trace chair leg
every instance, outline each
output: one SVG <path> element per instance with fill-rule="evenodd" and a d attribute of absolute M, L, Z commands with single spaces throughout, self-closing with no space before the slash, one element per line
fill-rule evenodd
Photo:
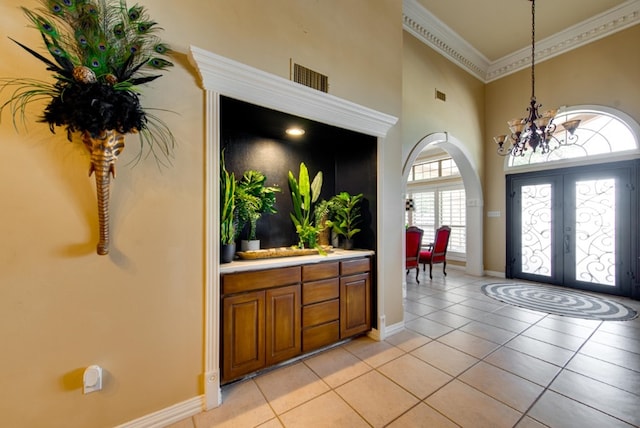
<path fill-rule="evenodd" d="M 443 272 L 445 276 L 447 275 L 446 270 L 446 261 L 444 261 L 443 264 Z"/>
<path fill-rule="evenodd" d="M 430 279 L 432 279 L 432 266 L 433 266 L 432 262 L 429 263 L 430 269 Z"/>
<path fill-rule="evenodd" d="M 419 278 L 419 264 L 416 268 L 416 282 L 419 284 L 420 283 Z"/>

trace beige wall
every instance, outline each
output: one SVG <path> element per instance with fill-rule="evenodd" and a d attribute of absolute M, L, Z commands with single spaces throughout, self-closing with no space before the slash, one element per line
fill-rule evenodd
<path fill-rule="evenodd" d="M 422 138 L 432 133 L 447 132 L 465 144 L 472 161 L 478 168 L 478 175 L 482 177 L 484 121 L 484 84 L 410 34 L 405 31 L 403 50 L 403 114 L 402 119 L 403 161 L 412 149 Z M 446 103 L 435 98 L 436 89 L 446 94 Z"/>
<path fill-rule="evenodd" d="M 160 171 L 150 159 L 133 167 L 126 165 L 137 154 L 137 137 L 130 136 L 118 166 L 118 175 L 113 185 L 111 209 L 112 241 L 110 256 L 96 256 L 97 220 L 94 184 L 87 178 L 88 156 L 78 144 L 67 143 L 63 131 L 51 136 L 46 125 L 35 123 L 41 108 L 29 109 L 26 129 L 17 134 L 6 111 L 0 127 L 0 200 L 0 380 L 0 426 L 59 427 L 114 426 L 202 394 L 203 348 L 203 292 L 204 99 L 195 71 L 186 61 L 187 47 L 192 44 L 283 77 L 289 78 L 289 58 L 329 76 L 331 94 L 398 117 L 401 109 L 402 55 L 401 1 L 283 0 L 218 0 L 214 2 L 147 0 L 151 16 L 164 27 L 163 38 L 178 51 L 175 68 L 142 90 L 145 106 L 167 109 L 175 113 L 160 113 L 178 140 L 172 167 Z M 6 38 L 10 36 L 30 46 L 40 46 L 37 32 L 30 28 L 14 1 L 1 0 L 0 9 L 0 78 L 17 76 L 49 79 L 42 65 Z M 402 321 L 400 241 L 393 240 L 386 263 L 392 266 L 379 281 L 389 282 L 384 298 L 388 324 Z M 388 194 L 400 187 L 400 132 L 394 127 L 381 150 L 380 167 L 386 175 L 381 191 Z M 81 371 L 90 364 L 101 364 L 106 371 L 104 391 L 87 395 L 81 393 Z M 380 214 L 381 231 L 402 226 L 402 211 L 383 208 Z M 37 2 L 25 1 L 25 6 L 34 7 Z"/>
<path fill-rule="evenodd" d="M 617 108 L 640 122 L 640 50 L 637 45 L 640 38 L 640 25 L 628 29 L 555 58 L 536 64 L 536 98 L 544 107 L 594 104 Z M 505 272 L 505 187 L 504 158 L 496 155 L 493 136 L 503 134 L 509 131 L 505 121 L 525 114 L 531 92 L 530 77 L 531 73 L 529 68 L 486 85 L 486 135 L 484 143 L 486 149 L 484 161 L 486 174 L 484 187 L 485 211 L 500 211 L 502 215 L 498 218 L 485 218 L 484 262 L 486 271 Z"/>

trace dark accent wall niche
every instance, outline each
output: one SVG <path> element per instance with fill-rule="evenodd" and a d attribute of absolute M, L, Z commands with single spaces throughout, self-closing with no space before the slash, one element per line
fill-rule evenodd
<path fill-rule="evenodd" d="M 298 241 L 289 213 L 293 211 L 287 177 L 290 170 L 297 179 L 300 163 L 305 162 L 312 180 L 318 171 L 323 171 L 322 198 L 327 199 L 343 190 L 352 194 L 363 193 L 361 232 L 355 235 L 354 242 L 356 248 L 376 250 L 377 210 L 377 138 L 363 134 L 283 113 L 227 97 L 220 96 L 221 148 L 224 152 L 227 169 L 239 178 L 245 170 L 254 169 L 266 174 L 268 185 L 278 185 L 282 191 L 276 195 L 277 214 L 263 216 L 257 224 L 257 236 L 261 241 L 261 248 L 269 248 L 295 245 Z M 284 130 L 292 124 L 306 129 L 304 136 L 297 138 L 288 137 Z"/>

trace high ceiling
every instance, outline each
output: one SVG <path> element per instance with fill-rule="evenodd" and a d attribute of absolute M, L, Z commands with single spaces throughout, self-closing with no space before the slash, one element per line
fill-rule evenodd
<path fill-rule="evenodd" d="M 482 79 L 488 81 L 521 68 L 527 64 L 525 56 L 530 54 L 531 38 L 531 0 L 404 0 L 405 29 L 441 51 Z M 536 61 L 545 59 L 592 41 L 640 22 L 640 0 L 536 0 Z"/>
<path fill-rule="evenodd" d="M 419 3 L 484 55 L 490 61 L 494 61 L 531 44 L 531 0 L 418 0 Z M 626 2 L 626 0 L 537 0 L 535 4 L 536 14 L 536 39 L 541 40 Z"/>

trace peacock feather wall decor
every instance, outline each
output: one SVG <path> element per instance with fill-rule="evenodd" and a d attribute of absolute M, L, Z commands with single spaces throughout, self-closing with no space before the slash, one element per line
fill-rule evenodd
<path fill-rule="evenodd" d="M 17 119 L 26 120 L 26 107 L 33 102 L 48 102 L 39 121 L 48 123 L 52 133 L 59 126 L 66 130 L 68 140 L 73 141 L 73 135 L 78 134 L 91 155 L 89 175 L 95 173 L 97 192 L 100 235 L 96 253 L 104 255 L 109 253 L 109 207 L 110 179 L 115 176 L 115 161 L 124 148 L 124 134 L 137 133 L 140 140 L 140 151 L 135 159 L 139 160 L 150 153 L 161 166 L 170 163 L 175 142 L 174 136 L 163 121 L 141 105 L 139 87 L 160 77 L 159 72 L 174 65 L 167 58 L 171 53 L 169 46 L 161 41 L 157 34 L 161 28 L 149 16 L 145 8 L 137 4 L 129 8 L 124 0 L 39 0 L 40 6 L 34 10 L 21 7 L 29 22 L 41 35 L 46 54 L 41 53 L 13 39 L 16 44 L 42 62 L 53 75 L 53 82 L 27 78 L 0 78 L 0 94 L 9 92 L 9 97 L 0 107 L 0 116 L 5 109 L 9 109 L 13 117 L 13 123 L 17 128 Z"/>

